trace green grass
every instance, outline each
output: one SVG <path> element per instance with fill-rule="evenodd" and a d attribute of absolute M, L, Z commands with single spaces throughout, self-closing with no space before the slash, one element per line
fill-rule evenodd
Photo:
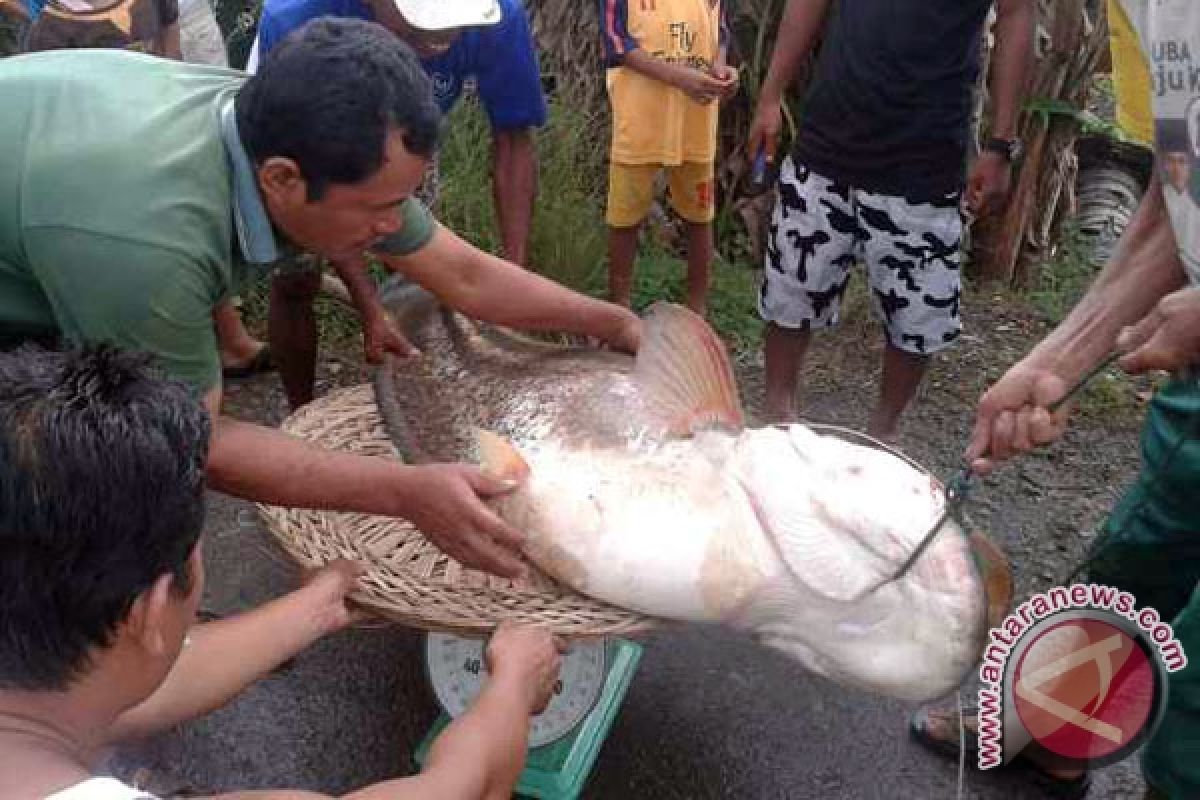
<path fill-rule="evenodd" d="M 603 211 L 606 192 L 605 152 L 595 147 L 591 119 L 557 100 L 551 100 L 548 125 L 537 134 L 538 188 L 529 244 L 529 265 L 542 275 L 577 289 L 588 284 L 603 268 L 607 245 Z M 440 160 L 441 179 L 438 218 L 446 226 L 485 251 L 500 252 L 500 239 L 492 199 L 491 134 L 487 119 L 475 100 L 467 99 L 449 115 Z"/>
<path fill-rule="evenodd" d="M 1061 322 L 1087 290 L 1098 271 L 1093 262 L 1093 252 L 1086 239 L 1075 225 L 1069 222 L 1064 225 L 1062 239 L 1052 257 L 1037 265 L 1033 284 L 1026 294 L 1026 298 L 1034 308 L 1054 324 Z"/>
<path fill-rule="evenodd" d="M 707 320 L 736 353 L 761 347 L 762 324 L 757 314 L 756 305 L 758 286 L 755 272 L 743 265 L 729 262 L 717 257 L 712 265 Z M 683 304 L 686 296 L 686 263 L 684 259 L 654 247 L 643 249 L 635 264 L 632 304 L 636 311 L 644 311 L 658 300 Z M 606 298 L 606 273 L 600 270 L 581 290 L 598 298 Z"/>
<path fill-rule="evenodd" d="M 544 276 L 592 296 L 606 298 L 607 266 L 607 228 L 603 217 L 607 191 L 606 148 L 597 148 L 593 120 L 559 101 L 551 100 L 548 125 L 538 133 L 539 185 L 529 247 L 531 267 Z M 469 100 L 460 104 L 449 116 L 441 156 L 441 192 L 438 219 L 481 249 L 498 252 L 500 241 L 492 204 L 490 138 L 488 123 L 477 103 Z M 736 351 L 760 346 L 761 326 L 755 307 L 757 285 L 754 270 L 740 260 L 748 249 L 741 240 L 734 240 L 736 225 L 732 219 L 717 219 L 718 241 L 725 242 L 738 261 L 714 259 L 708 318 L 715 328 Z M 661 243 L 671 238 L 656 230 L 643 230 L 641 252 L 635 266 L 633 307 L 640 312 L 657 300 L 684 302 L 686 267 L 681 253 L 672 253 Z"/>

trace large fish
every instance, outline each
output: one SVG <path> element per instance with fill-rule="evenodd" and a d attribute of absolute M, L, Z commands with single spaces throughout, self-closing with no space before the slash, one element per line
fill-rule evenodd
<path fill-rule="evenodd" d="M 477 461 L 497 475 L 521 479 L 519 488 L 495 502 L 499 514 L 528 535 L 524 554 L 540 569 L 574 590 L 613 604 L 660 618 L 721 623 L 745 631 L 831 680 L 912 702 L 926 702 L 955 690 L 978 661 L 989 624 L 1000 619 L 1011 599 L 1011 578 L 1003 555 L 979 533 L 969 535 L 952 520 L 900 579 L 888 583 L 944 510 L 945 490 L 925 473 L 893 454 L 799 425 L 750 429 L 744 425 L 732 370 L 720 340 L 701 318 L 678 306 L 659 304 L 649 311 L 638 356 L 549 344 L 478 324 L 440 306 L 430 294 L 410 286 L 385 292 L 385 304 L 403 332 L 423 352 L 419 358 L 385 364 L 377 374 L 376 392 L 390 435 L 408 461 Z"/>

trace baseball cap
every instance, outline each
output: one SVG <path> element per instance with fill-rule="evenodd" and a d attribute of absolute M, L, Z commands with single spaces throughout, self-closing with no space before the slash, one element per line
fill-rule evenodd
<path fill-rule="evenodd" d="M 396 7 L 410 25 L 421 30 L 436 31 L 466 27 L 474 27 L 492 25 L 501 21 L 502 13 L 498 0 L 393 0 Z"/>

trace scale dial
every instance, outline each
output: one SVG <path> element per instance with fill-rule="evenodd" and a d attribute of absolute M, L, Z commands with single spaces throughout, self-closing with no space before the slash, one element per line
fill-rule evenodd
<path fill-rule="evenodd" d="M 574 729 L 594 707 L 601 694 L 606 676 L 607 662 L 605 641 L 573 642 L 563 658 L 555 693 L 546 709 L 531 720 L 529 748 L 541 747 L 564 737 Z M 487 676 L 484 654 L 486 640 L 441 633 L 429 633 L 426 642 L 426 662 L 434 694 L 445 712 L 454 719 L 465 712 L 478 695 Z"/>

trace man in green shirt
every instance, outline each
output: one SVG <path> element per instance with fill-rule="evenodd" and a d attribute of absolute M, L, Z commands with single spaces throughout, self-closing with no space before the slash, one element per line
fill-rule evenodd
<path fill-rule="evenodd" d="M 598 338 L 621 350 L 636 351 L 641 321 L 629 311 L 579 294 L 472 247 L 444 228 L 412 197 L 436 144 L 440 117 L 428 80 L 413 52 L 375 23 L 321 18 L 288 37 L 256 75 L 114 51 L 56 51 L 13 57 L 0 62 L 0 319 L 0 343 L 30 340 L 102 341 L 155 354 L 168 371 L 200 391 L 215 422 L 208 472 L 211 487 L 262 503 L 406 517 L 462 563 L 513 577 L 522 571 L 514 552 L 522 536 L 493 513 L 482 500 L 512 488 L 463 463 L 413 467 L 386 460 L 320 450 L 275 430 L 221 416 L 221 366 L 211 320 L 213 307 L 236 290 L 247 271 L 265 270 L 287 249 L 301 249 L 346 262 L 366 250 L 466 315 L 518 328 L 562 330 Z"/>

